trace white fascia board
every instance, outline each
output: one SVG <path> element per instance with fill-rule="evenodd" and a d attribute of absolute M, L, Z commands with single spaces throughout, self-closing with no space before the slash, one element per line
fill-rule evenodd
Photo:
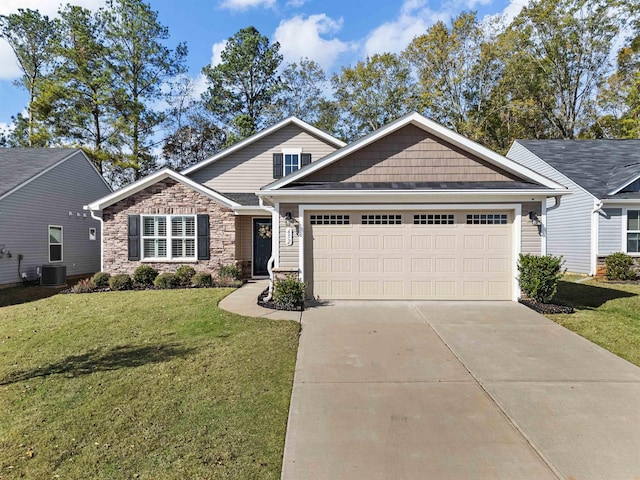
<path fill-rule="evenodd" d="M 100 211 L 109 206 L 158 182 L 169 177 L 208 197 L 218 201 L 229 208 L 241 207 L 239 204 L 222 195 L 199 184 L 168 168 L 163 168 L 157 172 L 139 180 L 111 194 L 101 198 L 87 205 L 87 209 L 94 211 Z"/>
<path fill-rule="evenodd" d="M 66 161 L 76 155 L 80 149 L 70 149 L 71 153 L 57 162 L 36 174 L 13 188 L 0 196 L 0 200 L 5 198 L 19 190 L 50 171 Z"/>
<path fill-rule="evenodd" d="M 271 212 L 271 209 L 267 207 L 253 206 L 241 206 L 243 205 L 233 208 L 235 215 L 241 216 L 263 215 Z"/>
<path fill-rule="evenodd" d="M 180 172 L 182 175 L 187 175 L 203 168 L 227 156 L 248 146 L 257 141 L 290 124 L 293 124 L 310 133 L 340 148 L 346 145 L 344 142 L 295 117 L 289 117 L 241 141 L 230 147 L 225 149 L 209 158 L 202 161 Z"/>
<path fill-rule="evenodd" d="M 614 195 L 618 193 L 626 187 L 637 180 L 640 179 L 640 173 L 628 180 L 626 180 L 621 184 L 617 187 L 608 193 L 608 195 Z"/>
<path fill-rule="evenodd" d="M 531 170 L 526 167 L 491 150 L 415 112 L 403 117 L 352 143 L 303 169 L 297 171 L 267 186 L 264 190 L 276 190 L 297 180 L 311 174 L 372 143 L 407 125 L 412 124 L 490 163 L 518 176 L 531 180 L 553 189 L 564 189 L 565 187 Z"/>

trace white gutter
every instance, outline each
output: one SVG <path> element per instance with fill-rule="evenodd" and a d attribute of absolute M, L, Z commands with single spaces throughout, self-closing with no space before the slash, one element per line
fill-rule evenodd
<path fill-rule="evenodd" d="M 91 217 L 95 220 L 99 221 L 100 225 L 100 272 L 104 271 L 104 222 L 102 218 L 95 216 L 95 211 L 91 209 L 86 205 L 82 207 L 85 210 L 89 210 Z"/>
<path fill-rule="evenodd" d="M 491 190 L 426 190 L 368 190 L 263 190 L 255 192 L 258 197 L 281 197 L 286 198 L 293 197 L 300 198 L 311 197 L 315 198 L 332 196 L 337 197 L 356 197 L 361 198 L 368 195 L 374 197 L 381 196 L 387 199 L 391 196 L 409 196 L 413 195 L 422 197 L 427 196 L 445 197 L 446 196 L 458 196 L 485 197 L 490 195 L 501 196 L 531 196 L 544 197 L 565 195 L 571 193 L 567 190 L 501 190 L 497 189 Z"/>
<path fill-rule="evenodd" d="M 598 246 L 599 228 L 599 224 L 598 220 L 597 213 L 603 206 L 603 200 L 594 199 L 594 207 L 591 213 L 591 255 L 590 276 L 595 276 L 597 272 L 597 262 Z"/>

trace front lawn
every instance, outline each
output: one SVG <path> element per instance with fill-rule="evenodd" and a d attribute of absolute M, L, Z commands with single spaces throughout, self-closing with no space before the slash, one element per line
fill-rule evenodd
<path fill-rule="evenodd" d="M 63 479 L 142 479 L 279 478 L 298 339 L 298 323 L 246 318 L 217 309 L 217 304 L 229 289 L 188 289 L 174 290 L 63 295 L 0 308 L 0 478 Z"/>
<path fill-rule="evenodd" d="M 555 299 L 561 302 L 573 305 L 576 309 L 575 314 L 565 315 L 547 315 L 550 319 L 571 330 L 640 367 L 640 285 L 634 284 L 618 284 L 608 283 L 591 280 L 581 283 L 576 283 L 577 278 L 570 278 L 560 282 L 558 292 Z"/>

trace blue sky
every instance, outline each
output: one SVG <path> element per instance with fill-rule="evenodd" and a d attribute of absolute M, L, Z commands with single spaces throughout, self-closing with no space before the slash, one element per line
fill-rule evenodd
<path fill-rule="evenodd" d="M 333 0 L 150 0 L 151 7 L 158 12 L 160 22 L 169 28 L 171 37 L 169 41 L 170 46 L 186 40 L 189 50 L 188 62 L 189 74 L 200 88 L 205 88 L 200 73 L 202 66 L 216 61 L 226 39 L 242 28 L 252 25 L 269 38 L 280 42 L 285 61 L 296 61 L 305 56 L 318 61 L 330 74 L 369 55 L 386 51 L 400 52 L 413 37 L 422 33 L 437 20 L 448 20 L 463 10 L 476 10 L 480 16 L 502 14 L 512 18 L 528 0 L 406 0 L 402 1 L 374 0 L 363 1 Z M 19 75 L 12 52 L 4 40 L 0 40 L 0 129 L 10 123 L 10 116 L 24 110 L 27 100 L 27 94 L 11 82 Z M 61 0 L 0 0 L 0 14 L 15 13 L 19 7 L 37 9 L 50 16 L 55 16 Z M 104 0 L 66 0 L 93 9 L 104 4 Z"/>

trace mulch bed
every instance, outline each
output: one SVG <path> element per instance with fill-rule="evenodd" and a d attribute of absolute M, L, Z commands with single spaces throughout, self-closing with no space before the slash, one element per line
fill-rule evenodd
<path fill-rule="evenodd" d="M 271 309 L 289 311 L 304 311 L 304 304 L 295 306 L 296 307 L 290 308 L 284 307 L 280 305 L 276 305 L 273 301 L 267 301 L 263 300 L 268 296 L 268 287 L 258 296 L 257 303 L 260 306 Z"/>
<path fill-rule="evenodd" d="M 539 302 L 532 299 L 524 298 L 520 298 L 518 302 L 530 308 L 539 313 L 544 314 L 570 314 L 575 312 L 574 308 L 570 306 L 558 304 L 546 303 Z"/>

